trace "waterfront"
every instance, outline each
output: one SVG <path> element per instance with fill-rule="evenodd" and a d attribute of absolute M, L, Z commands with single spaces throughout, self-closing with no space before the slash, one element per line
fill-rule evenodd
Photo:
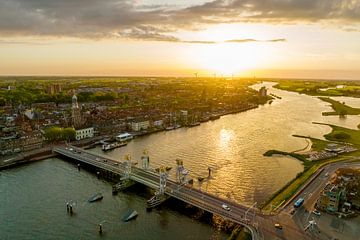
<path fill-rule="evenodd" d="M 219 120 L 207 122 L 197 127 L 157 133 L 135 139 L 125 147 L 106 153 L 110 157 L 121 160 L 125 154 L 130 153 L 134 161 L 139 161 L 143 150 L 149 150 L 151 166 L 156 167 L 162 164 L 175 167 L 175 158 L 183 159 L 186 168 L 190 169 L 193 177 L 206 176 L 208 165 L 214 169 L 211 180 L 202 183 L 202 188 L 225 198 L 229 197 L 239 202 L 247 204 L 263 201 L 302 170 L 302 164 L 295 159 L 284 157 L 263 157 L 262 154 L 269 149 L 292 151 L 302 148 L 307 144 L 304 139 L 294 138 L 292 134 L 309 135 L 320 138 L 331 129 L 327 126 L 311 124 L 313 121 L 329 123 L 354 128 L 360 121 L 359 116 L 350 116 L 345 119 L 341 119 L 335 116 L 323 117 L 320 112 L 331 110 L 328 104 L 316 98 L 270 88 L 270 92 L 282 97 L 282 99 L 246 112 L 221 117 Z M 210 226 L 165 206 L 148 214 L 145 210 L 145 201 L 151 194 L 144 188 L 140 187 L 114 197 L 111 196 L 111 184 L 105 181 L 96 179 L 95 175 L 84 171 L 78 172 L 75 166 L 58 159 L 50 159 L 45 161 L 0 172 L 0 194 L 7 197 L 0 199 L 0 211 L 2 215 L 0 232 L 7 239 L 87 239 L 97 238 L 96 224 L 106 219 L 104 236 L 113 239 L 123 236 L 127 239 L 166 239 L 220 239 L 226 236 Z M 139 213 L 138 220 L 125 224 L 120 222 L 121 214 L 129 207 L 135 208 Z M 65 202 L 74 199 L 79 203 L 75 208 L 76 215 L 72 217 L 67 216 Z M 94 193 L 102 191 L 105 199 L 99 203 L 89 204 L 85 201 Z M 92 149 L 92 151 L 103 154 L 100 149 Z M 196 181 L 194 187 L 200 187 Z"/>
<path fill-rule="evenodd" d="M 218 120 L 205 123 L 193 128 L 183 128 L 166 132 L 161 132 L 135 139 L 125 147 L 104 153 L 98 148 L 91 151 L 122 161 L 125 154 L 131 154 L 133 161 L 139 161 L 144 148 L 149 151 L 150 159 L 150 165 L 155 168 L 161 165 L 175 167 L 175 161 L 178 157 L 183 160 L 185 166 L 191 171 L 192 177 L 207 177 L 207 170 L 209 166 L 214 170 L 211 179 L 201 184 L 195 182 L 194 186 L 221 196 L 225 198 L 229 197 L 236 201 L 250 205 L 256 201 L 260 203 L 285 184 L 303 169 L 301 163 L 294 159 L 280 156 L 264 157 L 263 154 L 270 149 L 276 149 L 284 151 L 293 151 L 304 148 L 308 143 L 303 139 L 292 137 L 293 134 L 308 135 L 319 138 L 330 131 L 330 127 L 321 125 L 312 124 L 312 122 L 323 122 L 351 128 L 355 128 L 360 121 L 360 116 L 348 116 L 345 120 L 335 116 L 322 116 L 321 112 L 331 110 L 328 104 L 314 97 L 280 90 L 272 88 L 273 83 L 265 83 L 270 92 L 283 98 L 272 101 L 271 105 L 267 104 L 258 108 L 241 113 L 224 116 Z M 255 85 L 254 88 L 258 89 L 262 85 Z M 170 174 L 174 177 L 174 171 Z"/>

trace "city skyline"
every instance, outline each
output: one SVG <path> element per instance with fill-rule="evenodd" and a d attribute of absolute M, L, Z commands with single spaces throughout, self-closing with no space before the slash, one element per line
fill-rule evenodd
<path fill-rule="evenodd" d="M 91 0 L 86 6 L 81 0 L 69 1 L 15 0 L 11 1 L 0 0 L 0 75 L 113 75 L 152 76 L 194 76 L 195 72 L 202 76 L 216 76 L 261 77 L 344 79 L 360 79 L 360 17 L 360 2 L 347 0 L 341 1 L 272 1 L 219 0 L 211 1 L 185 1 L 175 0 L 168 2 L 159 0 L 153 1 L 140 1 Z"/>

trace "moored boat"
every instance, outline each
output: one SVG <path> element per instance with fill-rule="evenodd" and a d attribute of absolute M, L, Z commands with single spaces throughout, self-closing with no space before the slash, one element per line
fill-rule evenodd
<path fill-rule="evenodd" d="M 123 221 L 126 222 L 131 220 L 137 217 L 138 216 L 138 212 L 136 210 L 130 209 L 124 214 L 124 216 L 122 218 Z"/>
<path fill-rule="evenodd" d="M 92 196 L 92 197 L 88 199 L 88 202 L 92 202 L 99 201 L 103 199 L 103 197 L 102 193 L 96 193 L 96 194 Z"/>
<path fill-rule="evenodd" d="M 127 142 L 115 142 L 111 143 L 104 143 L 102 146 L 102 150 L 105 151 L 111 150 L 119 147 L 126 146 L 127 144 Z"/>

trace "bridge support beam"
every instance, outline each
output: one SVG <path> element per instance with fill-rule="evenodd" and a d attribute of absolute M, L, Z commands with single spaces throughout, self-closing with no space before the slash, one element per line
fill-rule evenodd
<path fill-rule="evenodd" d="M 159 182 L 159 190 L 155 192 L 155 194 L 152 198 L 147 201 L 147 208 L 149 209 L 155 207 L 159 205 L 169 198 L 169 196 L 165 194 L 166 183 L 168 175 L 165 168 L 164 167 L 160 167 L 159 172 L 160 181 Z"/>

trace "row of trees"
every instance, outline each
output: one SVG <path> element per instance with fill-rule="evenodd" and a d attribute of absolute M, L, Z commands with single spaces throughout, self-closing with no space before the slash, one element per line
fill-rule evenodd
<path fill-rule="evenodd" d="M 70 141 L 75 139 L 76 133 L 75 129 L 73 128 L 66 128 L 54 127 L 50 127 L 46 129 L 45 130 L 45 136 L 47 140 L 51 142 L 60 141 Z"/>

